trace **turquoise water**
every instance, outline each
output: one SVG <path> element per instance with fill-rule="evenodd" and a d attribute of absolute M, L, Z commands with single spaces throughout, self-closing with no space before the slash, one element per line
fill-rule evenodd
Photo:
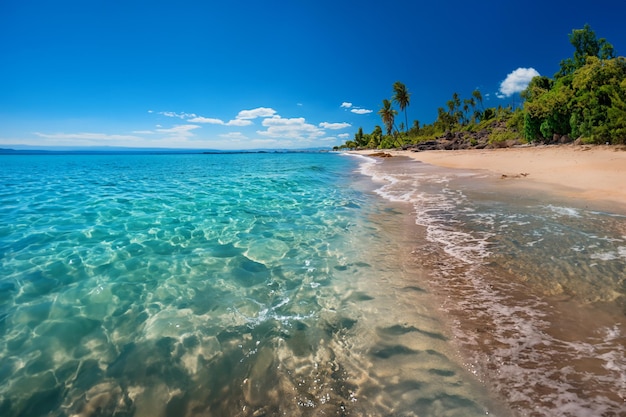
<path fill-rule="evenodd" d="M 464 367 L 451 341 L 452 336 L 419 278 L 420 271 L 406 255 L 408 215 L 374 194 L 372 182 L 356 172 L 362 160 L 331 154 L 123 155 L 16 155 L 0 157 L 0 416 L 114 416 L 335 415 L 483 415 L 500 407 L 481 382 Z"/>
<path fill-rule="evenodd" d="M 537 192 L 479 171 L 445 170 L 401 158 L 379 160 L 334 154 L 216 154 L 22 155 L 0 156 L 0 416 L 362 416 L 571 416 L 626 415 L 626 218 L 622 212 L 593 210 L 586 203 Z"/>

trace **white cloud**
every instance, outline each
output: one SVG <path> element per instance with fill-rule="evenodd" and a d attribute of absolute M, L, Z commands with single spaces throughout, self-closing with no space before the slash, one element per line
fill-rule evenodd
<path fill-rule="evenodd" d="M 307 123 L 304 118 L 283 118 L 277 115 L 263 120 L 262 125 L 268 128 L 264 131 L 257 131 L 258 134 L 265 137 L 291 139 L 296 140 L 310 140 L 322 137 L 324 134 L 323 130 L 314 125 Z"/>
<path fill-rule="evenodd" d="M 223 125 L 225 124 L 223 120 L 215 118 L 210 118 L 199 116 L 186 120 L 189 122 L 192 123 L 203 123 L 212 124 Z"/>
<path fill-rule="evenodd" d="M 253 124 L 253 122 L 249 120 L 245 119 L 234 119 L 227 122 L 217 118 L 210 118 L 199 116 L 186 120 L 191 123 L 196 123 L 211 124 L 227 126 L 247 126 Z"/>
<path fill-rule="evenodd" d="M 333 130 L 343 129 L 351 126 L 351 124 L 347 123 L 333 123 L 323 122 L 319 124 L 320 127 Z"/>
<path fill-rule="evenodd" d="M 343 134 L 336 135 L 341 139 L 346 139 L 350 137 L 350 134 L 346 133 L 341 133 Z"/>
<path fill-rule="evenodd" d="M 228 133 L 219 135 L 220 137 L 228 139 L 239 140 L 244 140 L 248 138 L 242 133 L 240 132 L 230 132 Z"/>
<path fill-rule="evenodd" d="M 198 116 L 197 115 L 193 113 L 181 113 L 166 111 L 164 112 L 159 112 L 158 114 L 168 117 L 184 119 L 194 118 Z M 150 110 L 149 113 L 151 112 Z"/>
<path fill-rule="evenodd" d="M 514 94 L 525 90 L 533 77 L 541 75 L 533 68 L 519 68 L 508 74 L 505 80 L 501 83 L 498 96 L 500 98 L 508 97 Z"/>
<path fill-rule="evenodd" d="M 272 117 L 277 113 L 274 109 L 262 107 L 253 109 L 249 110 L 244 110 L 240 111 L 236 117 L 236 119 L 253 119 L 261 117 Z"/>
<path fill-rule="evenodd" d="M 347 109 L 345 110 L 350 109 L 350 112 L 361 115 L 366 114 L 372 113 L 372 110 L 365 109 L 358 107 L 354 107 L 352 102 L 343 102 L 340 107 Z"/>
<path fill-rule="evenodd" d="M 190 143 L 187 139 L 193 135 L 189 132 L 191 129 L 187 127 L 164 129 L 157 129 L 153 131 L 137 131 L 132 133 L 145 136 L 140 136 L 121 134 L 114 134 L 87 132 L 71 133 L 57 133 L 51 134 L 36 132 L 33 134 L 40 139 L 23 139 L 17 140 L 12 144 L 20 144 L 32 146 L 108 146 L 131 147 L 184 147 Z M 147 134 L 152 136 L 148 139 Z"/>
<path fill-rule="evenodd" d="M 197 125 L 178 125 L 171 128 L 162 128 L 155 130 L 158 132 L 167 134 L 170 138 L 177 139 L 187 139 L 195 135 L 191 131 L 201 127 Z"/>
<path fill-rule="evenodd" d="M 77 133 L 65 133 L 47 134 L 35 132 L 35 135 L 43 138 L 57 140 L 74 140 L 91 142 L 92 141 L 132 141 L 141 140 L 139 136 L 96 133 L 87 132 Z"/>
<path fill-rule="evenodd" d="M 268 118 L 264 119 L 262 123 L 263 126 L 302 126 L 306 124 L 304 117 L 296 118 L 283 118 L 278 115 Z M 314 127 L 316 126 L 310 125 Z"/>
<path fill-rule="evenodd" d="M 208 148 L 217 143 L 223 148 L 250 147 L 259 146 L 263 144 L 283 147 L 287 148 L 312 145 L 317 142 L 338 141 L 337 137 L 348 138 L 349 134 L 329 136 L 327 132 L 337 131 L 351 127 L 351 123 L 343 122 L 332 122 L 310 123 L 303 117 L 286 118 L 279 115 L 273 108 L 265 107 L 256 107 L 239 111 L 231 120 L 214 117 L 207 117 L 193 113 L 181 113 L 168 111 L 152 113 L 162 116 L 181 119 L 185 121 L 179 125 L 169 126 L 163 123 L 151 131 L 145 130 L 136 132 L 145 136 L 140 139 L 144 142 L 148 141 L 148 135 L 152 135 L 151 143 L 167 142 L 180 147 L 198 147 L 202 143 L 206 143 Z M 350 102 L 343 102 L 341 107 L 359 114 L 367 114 L 373 111 L 354 107 Z M 213 139 L 203 138 L 204 134 L 199 134 L 198 130 L 203 131 L 203 127 L 210 132 L 210 125 L 219 126 L 222 131 L 214 131 Z M 245 127 L 257 124 L 253 119 L 259 119 L 260 128 L 256 129 L 245 130 Z M 234 132 L 223 131 L 228 127 L 237 127 Z"/>
<path fill-rule="evenodd" d="M 231 120 L 225 124 L 228 126 L 248 126 L 253 124 L 254 123 L 250 120 L 246 119 L 240 119 L 239 118 Z"/>

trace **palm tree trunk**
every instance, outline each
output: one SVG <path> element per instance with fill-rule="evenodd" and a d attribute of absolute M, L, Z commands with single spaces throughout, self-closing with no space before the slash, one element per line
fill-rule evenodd
<path fill-rule="evenodd" d="M 406 106 L 404 110 L 405 116 L 405 133 L 409 132 L 408 131 L 408 117 L 406 109 Z"/>

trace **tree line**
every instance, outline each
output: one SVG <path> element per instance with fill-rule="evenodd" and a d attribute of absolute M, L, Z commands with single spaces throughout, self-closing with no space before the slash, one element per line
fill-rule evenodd
<path fill-rule="evenodd" d="M 581 29 L 574 29 L 568 38 L 575 50 L 573 57 L 561 61 L 559 71 L 551 78 L 544 76 L 534 77 L 521 95 L 524 104 L 515 108 L 511 105 L 485 108 L 480 90 L 474 90 L 469 98 L 462 98 L 455 92 L 445 106 L 438 108 L 436 121 L 422 126 L 416 119 L 409 128 L 407 111 L 411 101 L 411 94 L 401 81 L 394 82 L 391 99 L 383 99 L 381 108 L 378 112 L 384 127 L 376 126 L 371 133 L 364 133 L 360 127 L 353 139 L 336 148 L 370 148 L 389 149 L 431 140 L 450 132 L 469 132 L 486 131 L 489 135 L 489 142 L 494 144 L 508 141 L 549 143 L 558 140 L 580 138 L 583 143 L 597 143 L 626 144 L 626 57 L 616 57 L 613 46 L 604 38 L 598 39 L 588 24 Z M 404 115 L 404 121 L 397 125 L 398 110 L 394 109 L 394 103 Z"/>

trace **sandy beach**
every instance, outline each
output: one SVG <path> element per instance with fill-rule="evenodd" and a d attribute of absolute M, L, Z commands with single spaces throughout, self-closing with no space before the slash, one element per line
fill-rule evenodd
<path fill-rule="evenodd" d="M 606 201 L 615 203 L 626 208 L 626 187 L 623 182 L 626 177 L 626 150 L 612 146 L 587 146 L 561 145 L 559 146 L 546 146 L 474 150 L 411 152 L 413 151 L 384 151 L 395 156 L 402 155 L 429 164 L 450 168 L 476 169 L 487 170 L 504 180 L 535 187 L 542 187 L 566 196 L 591 201 Z M 366 155 L 376 151 L 361 151 Z"/>

